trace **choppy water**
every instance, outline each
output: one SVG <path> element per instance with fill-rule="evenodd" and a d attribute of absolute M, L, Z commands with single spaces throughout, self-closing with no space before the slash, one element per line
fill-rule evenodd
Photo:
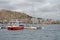
<path fill-rule="evenodd" d="M 4 29 L 0 29 L 0 40 L 60 40 L 60 25 L 58 24 L 54 24 L 56 25 L 40 25 L 45 28 L 44 29 L 32 30 L 27 29 L 15 31 L 8 30 Z"/>

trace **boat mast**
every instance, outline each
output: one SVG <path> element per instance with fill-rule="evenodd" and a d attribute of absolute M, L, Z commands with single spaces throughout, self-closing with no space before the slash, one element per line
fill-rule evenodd
<path fill-rule="evenodd" d="M 34 16 L 36 16 L 35 12 L 34 3 L 32 3 L 32 11 L 33 9 L 32 13 L 34 13 L 33 17 L 34 15 L 33 21 L 33 25 L 34 27 L 34 23 L 36 23 L 38 26 L 38 22 L 37 17 Z M 37 22 L 35 22 L 35 21 L 36 21 Z"/>
<path fill-rule="evenodd" d="M 36 13 L 34 12 L 34 5 L 32 1 L 32 13 Z M 34 27 L 34 17 L 33 16 L 32 23 Z M 34 15 L 33 15 L 34 16 Z"/>

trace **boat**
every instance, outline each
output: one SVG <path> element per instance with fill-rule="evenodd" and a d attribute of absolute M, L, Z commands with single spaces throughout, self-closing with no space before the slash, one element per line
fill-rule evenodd
<path fill-rule="evenodd" d="M 7 30 L 23 30 L 24 29 L 24 25 L 20 24 L 21 23 L 23 22 L 20 22 L 17 20 L 14 21 L 10 21 L 7 27 Z"/>
<path fill-rule="evenodd" d="M 34 29 L 34 30 L 39 28 L 30 26 L 28 27 L 23 27 L 26 29 L 32 29 L 30 30 Z"/>
<path fill-rule="evenodd" d="M 24 26 L 8 26 L 7 29 L 10 30 L 23 30 L 24 28 Z"/>

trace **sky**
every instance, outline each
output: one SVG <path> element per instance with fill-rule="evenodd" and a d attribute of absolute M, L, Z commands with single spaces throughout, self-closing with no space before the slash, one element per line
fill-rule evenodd
<path fill-rule="evenodd" d="M 2 9 L 6 9 L 20 12 L 24 12 L 29 15 L 34 17 L 38 17 L 42 18 L 47 19 L 47 18 L 52 19 L 60 20 L 60 0 L 0 0 L 0 11 Z"/>

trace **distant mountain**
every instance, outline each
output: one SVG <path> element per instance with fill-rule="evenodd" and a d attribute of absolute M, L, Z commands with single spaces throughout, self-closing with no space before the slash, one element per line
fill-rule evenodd
<path fill-rule="evenodd" d="M 11 19 L 16 19 L 20 20 L 21 18 L 26 19 L 24 18 L 31 19 L 32 17 L 23 12 L 19 12 L 8 10 L 3 9 L 1 10 L 0 11 L 0 20 L 5 20 L 9 21 Z"/>

